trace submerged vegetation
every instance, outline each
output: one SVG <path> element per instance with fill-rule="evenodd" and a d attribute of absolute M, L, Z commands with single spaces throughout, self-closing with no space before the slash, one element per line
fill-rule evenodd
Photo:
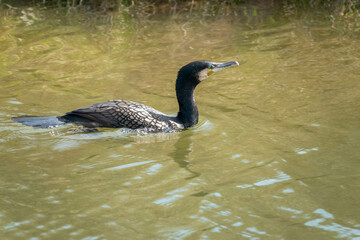
<path fill-rule="evenodd" d="M 112 12 L 130 11 L 134 14 L 138 13 L 150 16 L 157 14 L 173 14 L 171 15 L 181 14 L 202 13 L 206 15 L 228 15 L 235 14 L 245 6 L 254 5 L 253 14 L 257 14 L 257 9 L 267 9 L 271 8 L 282 12 L 286 15 L 295 15 L 305 10 L 315 10 L 326 11 L 331 14 L 341 16 L 345 15 L 352 16 L 359 14 L 360 4 L 360 0 L 312 0 L 308 1 L 302 0 L 216 0 L 187 0 L 183 1 L 175 0 L 30 0 L 0 0 L 0 4 L 6 7 L 11 8 L 22 6 L 39 6 L 49 8 L 64 8 L 70 11 L 76 10 L 76 11 L 99 12 L 107 13 Z"/>
<path fill-rule="evenodd" d="M 187 21 L 206 20 L 225 18 L 231 21 L 238 21 L 250 27 L 257 26 L 264 24 L 276 24 L 281 23 L 283 19 L 301 19 L 307 22 L 315 21 L 320 18 L 323 23 L 324 19 L 331 27 L 342 29 L 346 29 L 353 33 L 360 33 L 360 0 L 312 0 L 308 1 L 302 0 L 189 0 L 182 1 L 178 0 L 30 0 L 0 0 L 0 15 L 19 17 L 26 25 L 30 25 L 40 19 L 64 19 L 73 24 L 81 24 L 92 25 L 96 27 L 117 25 L 125 28 L 132 27 L 133 23 L 143 22 L 148 20 L 157 19 L 168 18 Z M 136 19 L 140 21 L 133 21 Z"/>

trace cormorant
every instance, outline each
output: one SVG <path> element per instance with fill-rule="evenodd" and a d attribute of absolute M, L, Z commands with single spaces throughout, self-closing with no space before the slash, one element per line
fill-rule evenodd
<path fill-rule="evenodd" d="M 50 128 L 70 123 L 92 128 L 99 127 L 119 128 L 142 129 L 148 132 L 179 131 L 193 126 L 198 123 L 198 111 L 194 97 L 194 90 L 197 85 L 213 73 L 232 66 L 239 65 L 237 61 L 233 61 L 224 63 L 217 63 L 209 61 L 195 61 L 184 66 L 179 70 L 176 82 L 176 94 L 179 106 L 179 111 L 177 116 L 170 116 L 145 105 L 131 101 L 115 100 L 95 104 L 90 106 L 77 109 L 67 113 L 62 116 L 51 116 L 45 117 L 25 116 L 15 117 L 11 120 L 27 125 L 39 128 Z"/>

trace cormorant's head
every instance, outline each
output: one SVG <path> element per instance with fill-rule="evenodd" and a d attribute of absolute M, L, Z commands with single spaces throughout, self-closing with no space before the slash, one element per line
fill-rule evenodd
<path fill-rule="evenodd" d="M 199 83 L 215 72 L 222 70 L 229 67 L 239 65 L 238 61 L 234 61 L 223 63 L 217 63 L 209 61 L 196 61 L 188 64 L 182 67 L 179 71 L 179 76 L 186 78 L 196 79 L 198 84 Z"/>

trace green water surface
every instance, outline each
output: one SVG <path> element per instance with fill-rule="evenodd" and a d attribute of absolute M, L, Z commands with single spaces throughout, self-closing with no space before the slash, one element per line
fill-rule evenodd
<path fill-rule="evenodd" d="M 0 21 L 0 239 L 109 239 L 360 239 L 360 49 L 360 33 L 355 23 L 332 22 L 327 18 L 312 16 L 292 18 L 266 16 L 260 21 L 250 22 L 237 17 L 191 18 L 158 17 L 145 20 L 119 15 L 110 21 L 93 18 L 77 20 L 75 16 L 62 17 L 50 11 L 33 8 L 13 13 L 3 12 Z M 12 117 L 21 115 L 54 116 L 81 107 L 113 99 L 131 100 L 151 106 L 165 113 L 174 114 L 178 111 L 174 88 L 175 78 L 180 67 L 194 60 L 207 60 L 221 62 L 237 60 L 241 65 L 215 74 L 199 85 L 195 92 L 201 120 L 196 127 L 179 133 L 163 134 L 136 134 L 114 129 L 101 129 L 97 132 L 85 132 L 81 127 L 68 125 L 53 129 L 36 129 L 10 121 Z"/>

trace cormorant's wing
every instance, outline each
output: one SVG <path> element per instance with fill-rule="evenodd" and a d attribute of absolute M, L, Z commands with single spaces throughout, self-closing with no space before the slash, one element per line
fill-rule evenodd
<path fill-rule="evenodd" d="M 163 121 L 166 115 L 152 108 L 145 105 L 129 101 L 116 100 L 96 104 L 86 107 L 80 108 L 68 113 L 60 118 L 62 120 L 73 123 L 83 125 L 87 127 L 125 127 L 134 129 L 141 128 L 157 128 L 155 129 L 169 128 L 168 121 Z"/>

